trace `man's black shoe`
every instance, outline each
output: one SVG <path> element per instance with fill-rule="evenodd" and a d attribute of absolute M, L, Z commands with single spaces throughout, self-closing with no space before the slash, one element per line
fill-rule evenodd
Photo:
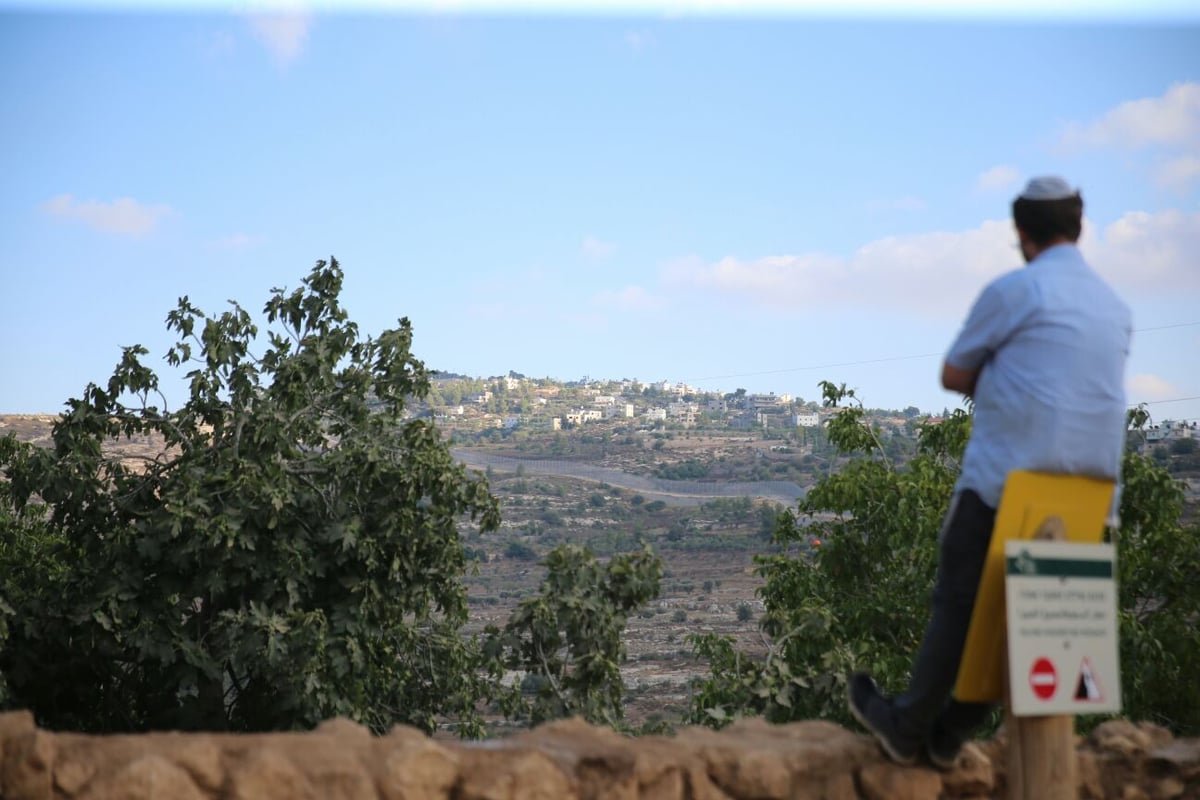
<path fill-rule="evenodd" d="M 905 766 L 915 763 L 919 749 L 919 744 L 903 737 L 896 731 L 890 701 L 879 692 L 874 682 L 866 673 L 853 673 L 849 681 L 848 702 L 850 712 L 866 729 L 876 737 L 884 751 L 892 761 Z"/>
<path fill-rule="evenodd" d="M 944 771 L 952 771 L 956 765 L 958 757 L 961 751 L 962 743 L 960 738 L 946 729 L 941 724 L 935 723 L 926 742 L 926 753 L 931 763 L 938 769 Z"/>

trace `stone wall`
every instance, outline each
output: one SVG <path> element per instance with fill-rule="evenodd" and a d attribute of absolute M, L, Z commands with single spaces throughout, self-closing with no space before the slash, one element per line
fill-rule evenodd
<path fill-rule="evenodd" d="M 335 719 L 306 734 L 231 735 L 162 733 L 139 735 L 94 736 L 39 730 L 27 712 L 0 714 L 0 796 L 6 800 L 164 798 L 175 800 L 437 800 L 588 800 L 596 797 L 623 800 L 763 800 L 795 798 L 818 800 L 887 800 L 1003 797 L 1003 738 L 968 745 L 955 771 L 944 773 L 921 767 L 901 768 L 884 761 L 872 740 L 825 721 L 774 726 L 755 720 L 739 722 L 720 732 L 687 727 L 674 736 L 632 739 L 570 719 L 507 738 L 474 744 L 433 740 L 413 729 L 400 727 L 379 738 L 353 722 Z M 1200 740 L 1175 740 L 1161 728 L 1119 721 L 1107 723 L 1079 743 L 1080 798 L 1132 800 L 1200 797 Z"/>

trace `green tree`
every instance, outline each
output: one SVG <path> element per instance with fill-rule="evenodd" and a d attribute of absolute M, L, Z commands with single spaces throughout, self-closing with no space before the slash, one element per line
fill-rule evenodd
<path fill-rule="evenodd" d="M 851 458 L 841 471 L 820 479 L 796 510 L 781 515 L 774 537 L 788 552 L 755 558 L 766 585 L 760 590 L 766 610 L 759 623 L 771 642 L 765 657 L 739 652 L 731 638 L 712 635 L 693 637 L 693 647 L 710 662 L 710 674 L 697 684 L 689 719 L 719 726 L 738 715 L 759 714 L 778 722 L 819 717 L 849 722 L 845 707 L 845 678 L 853 669 L 867 669 L 890 692 L 902 690 L 928 615 L 928 599 L 935 575 L 937 538 L 970 430 L 971 417 L 957 410 L 940 423 L 920 426 L 916 456 L 902 469 L 892 465 L 852 390 L 823 382 L 824 405 L 841 411 L 827 423 L 828 440 Z M 1185 735 L 1200 730 L 1200 687 L 1189 676 L 1200 657 L 1200 638 L 1195 633 L 1195 620 L 1200 618 L 1200 596 L 1193 589 L 1200 576 L 1200 526 L 1181 526 L 1182 491 L 1153 460 L 1128 451 L 1124 458 L 1120 532 L 1110 532 L 1118 543 L 1124 713 L 1136 719 L 1154 719 Z M 820 549 L 807 546 L 814 537 L 822 541 Z"/>
<path fill-rule="evenodd" d="M 618 725 L 622 722 L 624 686 L 618 669 L 626 654 L 622 636 L 629 616 L 658 595 L 662 573 L 661 560 L 649 550 L 613 557 L 605 565 L 584 547 L 564 543 L 547 554 L 544 563 L 548 571 L 537 596 L 523 601 L 502 630 L 489 627 L 485 652 L 509 669 L 523 671 L 537 677 L 525 683 L 529 694 L 511 693 L 503 702 L 506 716 L 534 723 L 577 714 L 596 724 Z"/>
<path fill-rule="evenodd" d="M 498 507 L 484 480 L 464 471 L 429 421 L 406 419 L 406 403 L 429 392 L 428 371 L 411 353 L 412 329 L 406 318 L 376 338 L 363 338 L 338 301 L 344 276 L 336 261 L 319 262 L 296 291 L 273 290 L 265 306 L 263 331 L 240 305 L 210 316 L 183 298 L 166 319 L 177 340 L 166 356 L 171 366 L 186 369 L 187 401 L 170 411 L 140 346 L 127 347 L 108 382 L 88 385 L 53 426 L 53 448 L 41 449 L 0 439 L 0 470 L 8 481 L 0 496 L 0 611 L 12 611 L 0 661 L 9 706 L 29 707 L 47 727 L 113 731 L 158 728 L 255 730 L 307 726 L 334 715 L 347 715 L 380 730 L 400 721 L 430 729 L 447 714 L 467 733 L 480 731 L 475 701 L 487 692 L 475 647 L 459 633 L 468 611 L 461 577 L 467 564 L 457 528 L 468 517 L 486 531 L 499 525 Z M 105 447 L 122 437 L 154 437 L 163 450 L 135 464 L 112 457 Z"/>
<path fill-rule="evenodd" d="M 849 721 L 844 700 L 845 678 L 854 667 L 868 668 L 892 690 L 901 684 L 925 623 L 928 593 L 936 561 L 936 538 L 957 472 L 957 463 L 969 433 L 970 417 L 959 410 L 944 424 L 924 429 L 917 454 L 903 471 L 894 467 L 853 390 L 823 382 L 824 406 L 840 411 L 827 421 L 828 440 L 851 458 L 841 471 L 821 478 L 796 508 L 779 514 L 773 538 L 787 549 L 776 555 L 757 556 L 758 571 L 766 580 L 760 592 L 766 609 L 759 622 L 772 643 L 766 656 L 759 659 L 737 651 L 730 639 L 710 634 L 692 638 L 698 653 L 710 661 L 712 674 L 698 685 L 691 713 L 693 721 L 721 724 L 739 714 L 762 714 L 775 722 L 818 717 Z M 808 547 L 813 537 L 822 540 L 820 549 Z"/>
<path fill-rule="evenodd" d="M 1200 662 L 1200 637 L 1195 626 L 1200 617 L 1200 592 L 1195 591 L 1200 579 L 1200 522 L 1193 521 L 1190 526 L 1181 523 L 1184 496 L 1182 486 L 1150 458 L 1129 451 L 1124 455 L 1120 529 L 1113 537 L 1118 547 L 1119 629 L 1122 672 L 1122 700 L 1126 717 L 1156 721 L 1174 730 L 1178 735 L 1200 735 L 1200 684 L 1195 679 L 1196 664 Z"/>

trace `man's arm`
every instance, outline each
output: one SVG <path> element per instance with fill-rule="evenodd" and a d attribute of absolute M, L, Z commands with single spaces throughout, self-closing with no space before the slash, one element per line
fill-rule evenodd
<path fill-rule="evenodd" d="M 954 366 L 946 360 L 943 365 L 941 381 L 945 389 L 958 392 L 968 397 L 973 397 L 981 369 L 965 369 Z"/>

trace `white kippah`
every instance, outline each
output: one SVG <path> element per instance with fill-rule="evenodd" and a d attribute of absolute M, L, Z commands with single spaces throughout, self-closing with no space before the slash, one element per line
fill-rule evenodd
<path fill-rule="evenodd" d="M 1044 176 L 1031 179 L 1019 197 L 1027 200 L 1040 201 L 1065 199 L 1076 195 L 1078 191 L 1067 183 L 1063 178 L 1055 176 Z"/>

